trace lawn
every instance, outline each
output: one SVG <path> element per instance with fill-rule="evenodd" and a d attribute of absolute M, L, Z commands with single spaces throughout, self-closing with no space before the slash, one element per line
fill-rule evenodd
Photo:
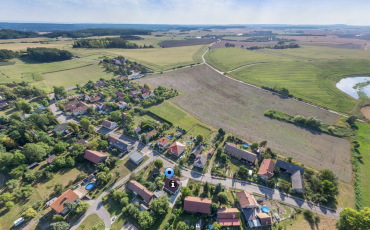
<path fill-rule="evenodd" d="M 361 177 L 362 193 L 363 207 L 370 207 L 370 176 L 369 178 L 370 172 L 370 126 L 369 124 L 357 122 L 356 124 L 358 128 L 356 132 L 356 138 L 359 143 L 360 143 L 360 147 L 358 149 L 362 157 L 361 161 Z"/>
<path fill-rule="evenodd" d="M 104 71 L 105 69 L 98 65 L 95 61 L 94 64 L 88 66 L 77 68 L 56 72 L 44 74 L 43 75 L 47 83 L 50 87 L 55 86 L 63 86 L 67 88 L 76 86 L 76 84 L 82 84 L 80 85 L 86 84 L 89 80 L 96 81 L 100 79 L 100 78 L 109 79 L 113 78 L 115 75 L 112 73 Z"/>
<path fill-rule="evenodd" d="M 91 59 L 97 59 L 103 57 L 101 56 L 115 57 L 119 55 L 123 56 L 131 61 L 135 61 L 155 71 L 162 71 L 167 70 L 181 66 L 199 63 L 203 63 L 201 56 L 207 50 L 207 45 L 200 45 L 196 46 L 189 46 L 169 48 L 159 48 L 137 49 L 75 49 L 69 50 L 80 57 Z"/>
<path fill-rule="evenodd" d="M 335 224 L 335 220 L 325 216 L 320 216 L 320 222 L 316 224 L 312 224 L 307 221 L 304 217 L 303 214 L 298 214 L 295 219 L 291 219 L 285 220 L 279 223 L 278 227 L 279 225 L 283 227 L 282 229 L 291 230 L 301 229 L 322 230 L 336 230 Z"/>
<path fill-rule="evenodd" d="M 29 82 L 33 82 L 37 81 L 44 80 L 41 74 L 56 72 L 71 69 L 78 68 L 84 66 L 92 65 L 96 61 L 84 60 L 80 60 L 76 59 L 57 62 L 47 63 L 41 63 L 24 58 L 23 60 L 17 59 L 13 59 L 17 62 L 13 65 L 1 66 L 0 71 L 0 84 L 8 83 L 12 83 L 14 81 L 19 82 L 24 81 Z M 84 79 L 85 83 L 88 80 Z M 70 76 L 75 78 L 77 76 Z"/>
<path fill-rule="evenodd" d="M 322 47 L 305 47 L 297 49 L 277 50 L 266 49 L 262 52 L 245 50 L 237 48 L 219 49 L 213 49 L 205 55 L 208 63 L 223 71 L 228 71 L 237 67 L 254 63 L 259 63 L 254 65 L 244 67 L 230 73 L 234 77 L 238 79 L 258 86 L 279 87 L 286 87 L 292 95 L 298 98 L 344 113 L 350 114 L 356 104 L 355 100 L 339 90 L 335 87 L 335 83 L 345 77 L 367 75 L 370 73 L 367 67 L 370 63 L 370 55 L 363 51 Z M 317 61 L 298 60 L 293 56 L 287 56 L 284 54 L 295 54 L 300 54 L 312 53 L 312 57 L 317 58 Z M 278 51 L 285 56 L 274 55 Z M 334 55 L 326 55 L 325 50 Z M 347 52 L 352 55 L 345 56 Z"/>
<path fill-rule="evenodd" d="M 103 230 L 105 229 L 105 225 L 103 221 L 101 220 L 99 216 L 95 214 L 92 214 L 87 217 L 86 217 L 84 221 L 79 225 L 78 230 L 87 230 L 94 229 L 92 228 L 97 226 L 99 227 L 95 229 L 98 230 Z M 84 226 L 86 227 L 81 227 Z"/>
<path fill-rule="evenodd" d="M 217 73 L 205 65 L 195 67 L 153 76 L 138 80 L 140 84 L 148 83 L 152 88 L 160 85 L 177 89 L 183 95 L 170 100 L 175 107 L 165 103 L 148 109 L 157 115 L 185 128 L 191 126 L 194 121 L 199 121 L 195 119 L 191 123 L 186 117 L 186 113 L 215 128 L 222 128 L 226 131 L 248 142 L 260 142 L 267 139 L 267 147 L 278 153 L 291 157 L 295 160 L 316 169 L 331 168 L 340 179 L 349 183 L 351 180 L 350 143 L 346 140 L 283 122 L 267 118 L 263 114 L 266 109 L 276 109 L 292 115 L 314 116 L 329 124 L 334 124 L 338 116 L 298 102 L 233 81 Z"/>
<path fill-rule="evenodd" d="M 45 81 L 40 81 L 36 82 L 30 83 L 31 86 L 35 86 L 37 88 L 42 89 L 49 93 L 50 92 L 52 92 L 53 91 L 51 87 L 49 87 L 48 83 Z"/>
<path fill-rule="evenodd" d="M 206 139 L 210 137 L 215 131 L 215 129 L 191 116 L 184 111 L 177 107 L 170 102 L 166 101 L 161 104 L 157 106 L 154 106 L 148 109 L 151 112 L 157 116 L 172 123 L 176 127 L 178 126 L 187 130 L 189 136 L 190 135 L 195 136 L 199 134 L 203 134 Z"/>

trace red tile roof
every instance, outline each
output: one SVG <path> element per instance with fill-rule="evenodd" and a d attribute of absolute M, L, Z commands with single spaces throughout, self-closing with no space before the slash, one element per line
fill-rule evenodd
<path fill-rule="evenodd" d="M 63 211 L 66 207 L 64 207 L 63 203 L 67 201 L 72 202 L 73 202 L 79 197 L 76 193 L 69 189 L 65 192 L 49 205 L 55 212 L 59 213 Z"/>
<path fill-rule="evenodd" d="M 154 129 L 148 133 L 147 134 L 146 136 L 147 140 L 150 140 L 151 137 L 158 132 L 158 131 Z"/>
<path fill-rule="evenodd" d="M 56 159 L 56 155 L 52 155 L 50 156 L 45 160 L 50 164 L 53 160 L 55 157 Z"/>
<path fill-rule="evenodd" d="M 86 149 L 85 151 L 84 158 L 96 164 L 100 163 L 99 162 L 99 159 L 102 157 L 107 157 L 108 155 L 104 153 L 98 151 L 92 150 L 88 150 Z"/>
<path fill-rule="evenodd" d="M 174 193 L 176 192 L 178 188 L 182 183 L 181 181 L 174 179 L 176 178 L 168 177 L 165 182 L 164 188 Z M 170 183 L 173 179 L 178 185 L 178 187 L 174 188 L 170 187 Z"/>
<path fill-rule="evenodd" d="M 102 122 L 102 126 L 109 128 L 112 127 L 110 126 L 116 122 L 107 121 L 109 120 L 105 120 Z"/>
<path fill-rule="evenodd" d="M 218 209 L 218 218 L 221 219 L 238 219 L 238 215 L 239 211 L 237 208 L 227 208 L 226 207 Z"/>
<path fill-rule="evenodd" d="M 250 194 L 245 191 L 241 191 L 241 192 L 236 193 L 237 197 L 238 197 L 241 208 L 244 208 L 250 205 L 253 206 L 255 206 L 256 205 L 253 199 Z"/>
<path fill-rule="evenodd" d="M 188 196 L 189 197 L 185 197 L 184 204 L 184 210 L 187 211 L 192 212 L 196 212 L 208 214 L 211 214 L 211 210 L 210 209 L 212 201 L 205 198 L 192 197 Z"/>
<path fill-rule="evenodd" d="M 93 98 L 90 98 L 89 101 L 91 102 L 95 102 L 101 100 L 101 97 L 97 96 Z"/>
<path fill-rule="evenodd" d="M 209 152 L 209 155 L 212 155 L 214 153 L 215 149 L 213 148 L 211 148 Z"/>
<path fill-rule="evenodd" d="M 169 143 L 171 141 L 166 137 L 161 137 L 157 142 L 157 144 L 161 147 L 163 147 Z"/>
<path fill-rule="evenodd" d="M 170 152 L 177 155 L 181 154 L 186 148 L 187 147 L 179 142 L 176 141 L 173 143 L 167 148 L 168 152 Z"/>
<path fill-rule="evenodd" d="M 258 170 L 258 175 L 265 175 L 270 179 L 274 174 L 273 172 L 275 165 L 274 161 L 271 159 L 264 159 L 261 164 L 260 167 L 259 172 Z"/>
<path fill-rule="evenodd" d="M 138 182 L 134 180 L 130 180 L 127 187 L 132 191 L 138 194 L 143 199 L 148 203 L 150 203 L 152 198 L 154 194 L 153 193 Z"/>
<path fill-rule="evenodd" d="M 117 97 L 124 97 L 124 94 L 118 91 L 116 91 L 115 94 Z"/>
<path fill-rule="evenodd" d="M 272 224 L 272 220 L 270 216 L 265 213 L 257 213 L 256 215 L 259 220 L 260 220 L 261 226 L 267 226 Z"/>
<path fill-rule="evenodd" d="M 219 224 L 225 226 L 240 226 L 240 222 L 239 219 L 219 219 Z"/>
<path fill-rule="evenodd" d="M 109 136 L 108 138 L 108 142 L 111 142 L 113 145 L 117 140 L 117 138 L 113 137 L 114 136 Z"/>

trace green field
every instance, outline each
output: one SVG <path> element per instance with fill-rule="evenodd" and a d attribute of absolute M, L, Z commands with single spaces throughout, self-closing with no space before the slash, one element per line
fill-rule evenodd
<path fill-rule="evenodd" d="M 70 69 L 78 68 L 84 66 L 88 66 L 96 63 L 96 61 L 84 60 L 80 60 L 76 59 L 64 61 L 48 63 L 41 63 L 26 59 L 22 60 L 16 59 L 16 64 L 12 65 L 2 66 L 0 68 L 0 84 L 12 83 L 13 81 L 20 82 L 22 81 L 31 82 L 43 80 L 42 74 L 47 73 L 57 72 Z"/>
<path fill-rule="evenodd" d="M 208 62 L 215 67 L 223 71 L 227 71 L 247 64 L 256 63 L 260 63 L 258 64 L 244 67 L 229 73 L 234 77 L 238 79 L 258 86 L 279 87 L 286 87 L 292 95 L 296 97 L 343 113 L 350 114 L 357 101 L 339 90 L 335 87 L 335 83 L 341 79 L 348 76 L 356 76 L 369 75 L 370 71 L 368 67 L 370 64 L 370 60 L 360 59 L 361 57 L 366 58 L 366 55 L 352 56 L 350 54 L 349 58 L 353 57 L 354 59 L 344 59 L 320 61 L 313 61 L 301 60 L 273 55 L 256 51 L 251 51 L 234 48 L 216 49 L 210 51 L 206 56 Z M 359 53 L 358 54 L 366 53 L 364 51 L 341 49 L 325 48 L 323 52 L 319 53 L 315 56 L 314 51 L 320 52 L 318 49 L 304 48 L 284 50 L 272 50 L 267 52 L 285 52 L 301 54 L 307 51 L 308 58 L 311 55 L 320 58 L 325 57 L 325 53 L 327 49 L 332 50 L 337 55 L 345 55 L 345 51 L 351 54 Z M 327 57 L 340 57 L 333 55 L 333 56 L 327 55 Z"/>
<path fill-rule="evenodd" d="M 179 126 L 191 132 L 193 136 L 200 134 L 202 134 L 206 137 L 210 136 L 215 129 L 211 127 L 193 117 L 169 102 L 165 102 L 159 105 L 149 108 L 148 110 L 159 117 L 172 123 L 175 127 Z"/>
<path fill-rule="evenodd" d="M 216 68 L 223 71 L 229 71 L 244 65 L 252 64 L 257 63 L 278 62 L 287 61 L 295 61 L 290 59 L 262 53 L 260 52 L 237 48 L 226 48 L 224 49 L 213 49 L 209 50 L 205 56 L 207 62 Z"/>
<path fill-rule="evenodd" d="M 86 84 L 90 80 L 95 81 L 101 78 L 107 79 L 111 79 L 115 76 L 113 73 L 107 72 L 100 66 L 96 62 L 93 64 L 88 66 L 62 71 L 51 73 L 43 74 L 45 79 L 49 86 L 63 86 L 67 88 L 75 86 L 77 84 Z"/>
<path fill-rule="evenodd" d="M 370 207 L 370 176 L 369 178 L 370 172 L 370 126 L 369 124 L 357 122 L 356 124 L 358 128 L 356 132 L 356 138 L 358 142 L 359 140 L 360 146 L 358 149 L 360 154 L 361 154 L 362 158 L 359 162 L 362 162 L 361 167 L 361 177 L 362 191 L 363 207 Z"/>

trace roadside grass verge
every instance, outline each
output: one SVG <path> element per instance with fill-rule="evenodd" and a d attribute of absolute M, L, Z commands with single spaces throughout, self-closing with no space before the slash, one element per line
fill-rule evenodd
<path fill-rule="evenodd" d="M 86 229 L 88 230 L 90 229 L 103 230 L 105 229 L 105 225 L 104 223 L 98 215 L 94 214 L 91 214 L 87 217 L 86 217 L 84 221 L 79 225 L 78 230 Z M 82 227 L 83 226 L 85 227 Z"/>

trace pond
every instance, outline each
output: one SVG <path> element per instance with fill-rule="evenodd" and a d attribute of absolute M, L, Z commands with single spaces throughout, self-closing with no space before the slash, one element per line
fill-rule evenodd
<path fill-rule="evenodd" d="M 370 94 L 370 77 L 360 76 L 362 77 L 353 77 L 345 78 L 339 81 L 336 85 L 337 88 L 351 96 L 357 99 L 361 97 L 365 97 L 368 98 Z"/>

